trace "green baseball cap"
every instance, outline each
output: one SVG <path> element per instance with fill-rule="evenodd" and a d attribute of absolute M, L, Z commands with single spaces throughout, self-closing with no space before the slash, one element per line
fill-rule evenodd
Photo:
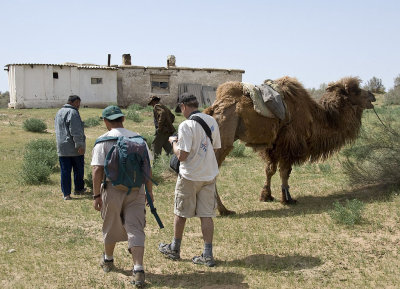
<path fill-rule="evenodd" d="M 119 107 L 114 105 L 110 105 L 103 110 L 102 115 L 103 120 L 104 118 L 110 120 L 114 120 L 120 117 L 124 116 L 124 115 Z"/>

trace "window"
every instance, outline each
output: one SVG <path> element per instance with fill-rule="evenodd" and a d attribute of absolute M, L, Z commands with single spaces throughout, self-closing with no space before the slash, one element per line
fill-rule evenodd
<path fill-rule="evenodd" d="M 169 75 L 151 75 L 151 92 L 154 93 L 169 93 Z"/>
<path fill-rule="evenodd" d="M 53 79 L 58 79 L 58 72 L 53 72 Z"/>
<path fill-rule="evenodd" d="M 102 84 L 102 78 L 91 78 L 91 84 Z"/>

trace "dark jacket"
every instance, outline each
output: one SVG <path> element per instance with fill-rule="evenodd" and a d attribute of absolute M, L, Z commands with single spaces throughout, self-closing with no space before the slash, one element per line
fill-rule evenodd
<path fill-rule="evenodd" d="M 164 105 L 159 103 L 153 107 L 154 121 L 155 127 L 157 132 L 172 135 L 175 131 L 175 127 L 174 129 L 173 123 L 175 119 L 175 115 Z"/>

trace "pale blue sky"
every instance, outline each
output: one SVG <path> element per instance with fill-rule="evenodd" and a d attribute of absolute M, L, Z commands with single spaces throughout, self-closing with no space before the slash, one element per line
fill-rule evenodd
<path fill-rule="evenodd" d="M 259 84 L 266 78 L 274 79 L 286 75 L 294 76 L 308 88 L 340 79 L 345 76 L 359 76 L 365 83 L 374 76 L 381 78 L 386 88 L 392 88 L 394 78 L 400 74 L 400 0 L 332 0 L 328 1 L 304 0 L 263 1 L 251 0 L 241 1 L 209 0 L 127 1 L 79 0 L 58 1 L 36 0 L 0 0 L 2 27 L 1 31 L 0 66 L 12 63 L 62 63 L 67 62 L 107 64 L 107 53 L 112 55 L 111 64 L 121 64 L 123 53 L 131 53 L 133 65 L 152 66 L 166 66 L 166 55 L 175 54 L 177 66 L 245 69 L 243 81 Z M 7 74 L 5 70 L 0 75 L 0 91 L 8 90 Z"/>

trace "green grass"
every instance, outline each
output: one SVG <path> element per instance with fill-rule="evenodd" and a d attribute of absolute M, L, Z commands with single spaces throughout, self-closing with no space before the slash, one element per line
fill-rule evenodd
<path fill-rule="evenodd" d="M 166 228 L 159 230 L 155 220 L 147 209 L 145 265 L 148 288 L 389 288 L 397 288 L 400 281 L 398 269 L 400 265 L 400 192 L 397 188 L 375 185 L 353 188 L 348 185 L 336 155 L 326 162 L 295 167 L 290 178 L 291 195 L 298 200 L 298 205 L 287 207 L 279 204 L 280 192 L 279 172 L 274 176 L 272 186 L 276 202 L 260 203 L 258 198 L 265 179 L 263 163 L 251 149 L 245 148 L 244 157 L 238 158 L 228 156 L 221 168 L 218 180 L 218 190 L 225 205 L 238 213 L 234 217 L 215 217 L 214 254 L 218 264 L 214 269 L 193 265 L 190 260 L 202 250 L 200 223 L 198 219 L 187 220 L 182 246 L 181 261 L 175 262 L 163 258 L 156 248 L 160 242 L 170 242 L 173 235 L 173 205 L 176 176 L 165 169 L 165 164 L 160 164 L 156 173 L 162 180 L 159 186 L 154 186 L 155 206 Z M 25 119 L 40 118 L 48 125 L 47 133 L 39 135 L 41 139 L 54 140 L 54 119 L 57 109 L 37 109 L 15 110 L 0 109 L 0 280 L 1 288 L 134 288 L 130 283 L 131 258 L 126 249 L 126 242 L 117 245 L 114 253 L 117 271 L 106 274 L 98 267 L 99 258 L 103 251 L 101 231 L 102 223 L 100 214 L 92 208 L 92 200 L 87 196 L 79 196 L 69 203 L 62 200 L 59 172 L 52 172 L 48 183 L 34 186 L 21 184 L 18 177 L 23 161 L 23 152 L 26 144 L 38 137 L 37 133 L 23 131 L 22 124 Z M 344 226 L 335 222 L 330 216 L 335 202 L 342 204 L 355 198 L 363 203 L 362 222 L 356 226 Z M 126 127 L 143 135 L 154 134 L 152 111 L 140 110 L 141 122 L 125 121 Z M 100 126 L 85 128 L 87 139 L 86 167 L 90 164 L 91 152 L 95 139 L 107 131 L 102 122 Z M 81 108 L 82 119 L 101 116 L 101 109 Z M 364 126 L 375 119 L 372 114 L 367 114 L 363 121 Z M 183 120 L 183 116 L 177 116 L 176 124 Z M 8 253 L 12 248 L 16 252 Z"/>
<path fill-rule="evenodd" d="M 331 217 L 336 223 L 351 226 L 360 223 L 362 219 L 362 215 L 364 204 L 360 201 L 356 199 L 352 200 L 346 200 L 345 206 L 341 204 L 337 201 L 335 201 L 334 205 L 333 203 L 334 209 L 330 214 Z"/>

